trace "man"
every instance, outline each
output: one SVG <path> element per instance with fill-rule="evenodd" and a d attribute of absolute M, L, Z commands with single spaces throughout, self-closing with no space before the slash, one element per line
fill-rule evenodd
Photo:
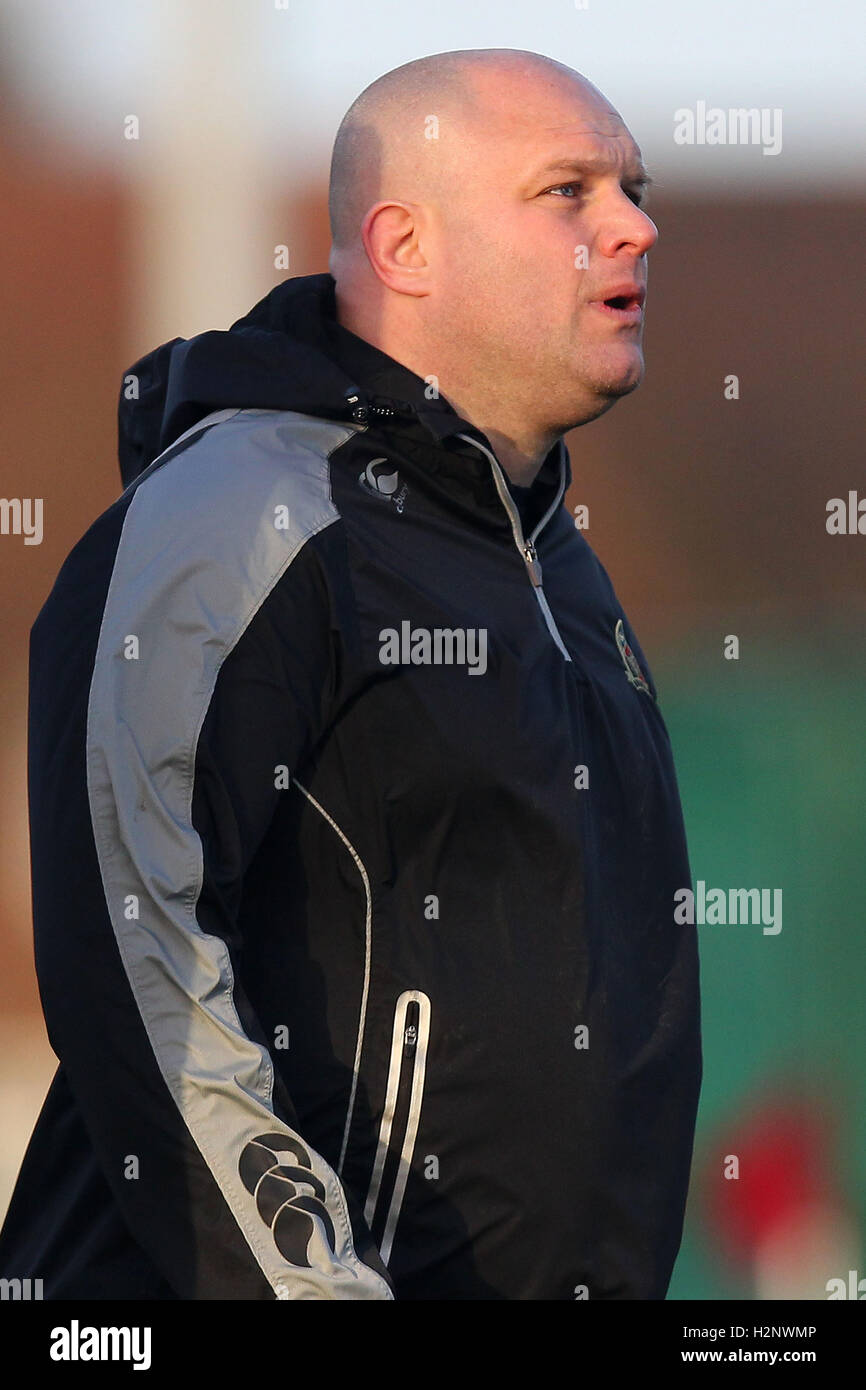
<path fill-rule="evenodd" d="M 639 384 L 646 256 L 658 233 L 640 205 L 646 180 L 638 149 L 616 112 L 580 74 L 537 54 L 485 49 L 426 57 L 379 78 L 349 110 L 336 139 L 331 175 L 332 273 L 285 281 L 230 330 L 168 343 L 132 368 L 139 399 L 121 404 L 122 495 L 73 550 L 34 628 L 32 649 L 31 808 L 37 965 L 47 1023 L 60 1066 L 28 1151 L 2 1238 L 3 1274 L 43 1278 L 46 1297 L 214 1299 L 663 1299 L 681 1235 L 700 1076 L 697 958 L 693 930 L 674 923 L 674 892 L 691 881 L 670 747 L 647 663 L 604 571 L 562 505 L 570 474 L 563 433 L 599 415 Z"/>

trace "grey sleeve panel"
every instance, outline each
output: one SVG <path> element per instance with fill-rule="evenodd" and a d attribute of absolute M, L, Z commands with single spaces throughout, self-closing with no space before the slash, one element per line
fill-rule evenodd
<path fill-rule="evenodd" d="M 203 845 L 191 821 L 196 746 L 222 663 L 306 541 L 339 518 L 329 495 L 328 455 L 353 432 L 347 427 L 286 412 L 254 410 L 237 412 L 155 468 L 138 486 L 126 515 L 104 610 L 89 698 L 87 734 L 88 791 L 93 830 L 108 910 L 124 967 L 166 1086 L 277 1299 L 392 1299 L 388 1282 L 359 1259 L 354 1249 L 344 1193 L 336 1173 L 273 1111 L 273 1063 L 268 1050 L 245 1034 L 234 1002 L 232 963 L 224 941 L 201 930 L 195 913 L 203 879 Z"/>

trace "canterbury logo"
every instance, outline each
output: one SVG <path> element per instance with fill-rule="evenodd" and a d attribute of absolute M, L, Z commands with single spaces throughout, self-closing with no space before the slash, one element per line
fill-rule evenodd
<path fill-rule="evenodd" d="M 392 502 L 398 512 L 402 512 L 408 490 L 405 484 L 401 486 L 398 472 L 387 458 L 379 457 L 370 461 L 359 477 L 359 483 L 367 490 L 385 500 Z"/>
<path fill-rule="evenodd" d="M 299 1141 L 287 1135 L 273 1133 L 258 1136 L 244 1147 L 239 1162 L 239 1173 L 246 1189 L 254 1196 L 259 1214 L 271 1231 L 277 1249 L 288 1262 L 299 1267 L 312 1268 L 309 1249 L 313 1236 L 320 1243 L 323 1235 L 332 1256 L 335 1252 L 335 1237 L 333 1225 L 325 1205 L 325 1187 L 311 1170 L 310 1155 Z"/>

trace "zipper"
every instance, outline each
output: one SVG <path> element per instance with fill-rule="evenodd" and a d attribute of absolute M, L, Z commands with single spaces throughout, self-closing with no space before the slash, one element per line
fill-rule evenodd
<path fill-rule="evenodd" d="M 497 491 L 509 517 L 515 544 L 524 562 L 547 627 L 563 657 L 568 663 L 572 660 L 559 632 L 542 586 L 542 569 L 534 542 L 561 503 L 565 488 L 565 470 L 560 467 L 560 482 L 555 499 L 529 537 L 524 537 L 520 516 L 506 483 L 500 465 L 491 450 L 470 435 L 457 432 L 455 436 L 475 446 L 485 454 L 490 462 Z M 414 414 L 410 407 L 398 407 L 375 405 L 370 398 L 363 398 L 361 392 L 353 387 L 344 393 L 353 421 L 366 426 L 371 419 L 383 419 Z M 563 446 L 560 440 L 560 461 Z"/>
<path fill-rule="evenodd" d="M 557 627 L 542 586 L 542 569 L 535 545 L 535 541 L 561 503 L 565 488 L 565 470 L 560 467 L 560 481 L 556 497 L 528 538 L 524 537 L 520 515 L 506 482 L 500 465 L 491 450 L 470 435 L 458 433 L 456 437 L 472 444 L 484 453 L 490 462 L 497 491 L 510 520 L 514 542 L 523 560 L 548 629 L 565 660 L 571 663 L 571 658 Z"/>
<path fill-rule="evenodd" d="M 399 996 L 395 1008 L 385 1102 L 372 1174 L 364 1212 L 365 1219 L 379 1248 L 382 1260 L 387 1266 L 407 1184 L 420 1120 L 429 1036 L 431 1008 L 429 997 L 419 990 L 407 990 Z"/>

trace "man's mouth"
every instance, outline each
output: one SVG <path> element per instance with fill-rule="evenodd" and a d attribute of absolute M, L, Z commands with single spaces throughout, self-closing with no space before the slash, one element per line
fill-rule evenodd
<path fill-rule="evenodd" d="M 593 306 L 613 319 L 623 324 L 639 324 L 642 320 L 644 303 L 646 291 L 641 285 L 614 286 L 614 292 L 604 298 L 592 301 Z"/>

